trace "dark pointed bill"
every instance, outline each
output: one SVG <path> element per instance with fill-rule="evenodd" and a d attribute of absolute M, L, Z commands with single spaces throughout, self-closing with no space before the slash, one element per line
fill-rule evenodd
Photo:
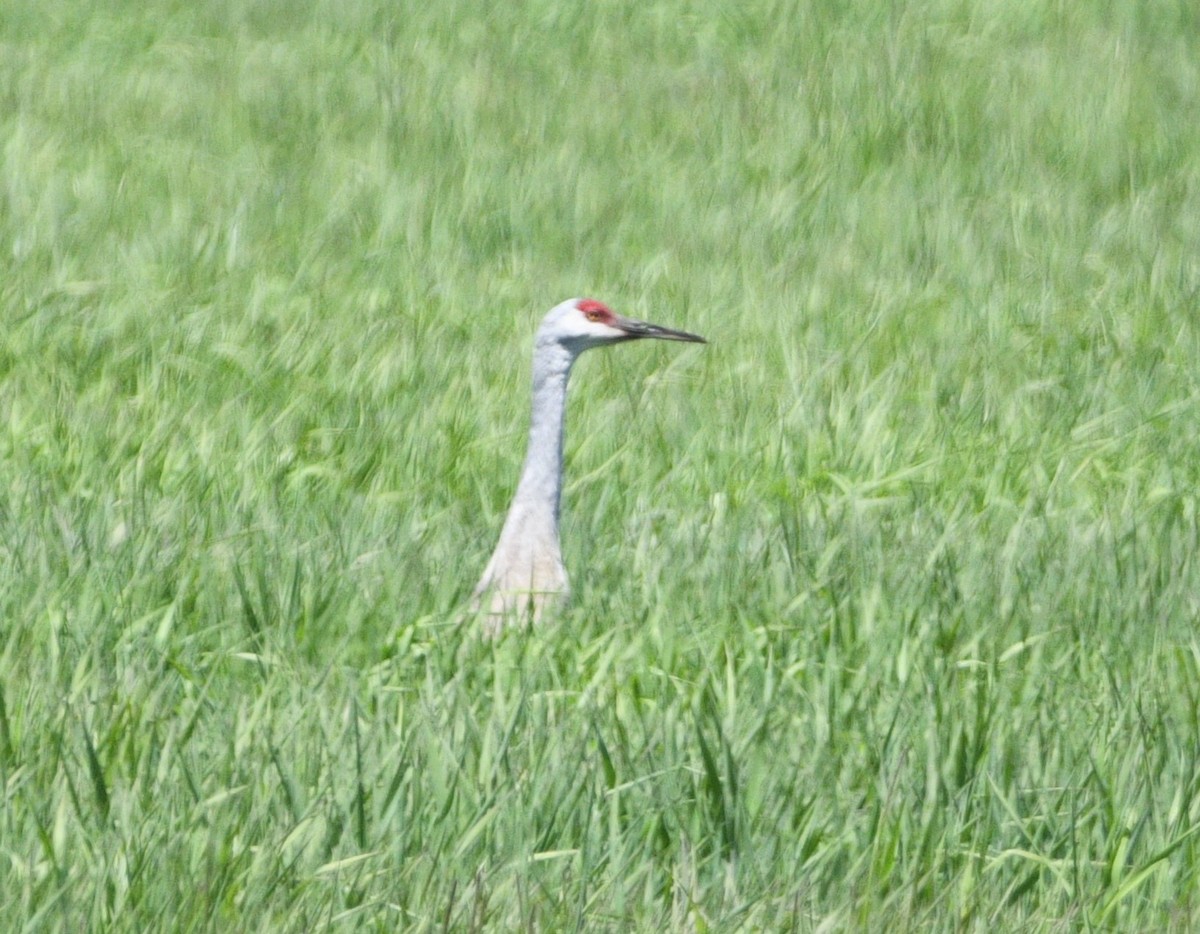
<path fill-rule="evenodd" d="M 707 343 L 706 339 L 694 334 L 628 318 L 615 314 L 612 326 L 624 332 L 629 339 L 651 338 L 691 342 Z"/>

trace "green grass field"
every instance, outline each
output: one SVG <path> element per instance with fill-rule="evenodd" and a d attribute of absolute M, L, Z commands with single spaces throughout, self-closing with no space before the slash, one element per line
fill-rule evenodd
<path fill-rule="evenodd" d="M 1200 915 L 1200 13 L 1191 2 L 761 2 L 601 0 L 595 4 L 234 0 L 217 3 L 9 0 L 0 12 L 0 898 L 7 931 L 1196 931 Z M 586 355 L 572 379 L 563 534 L 575 599 L 554 625 L 486 643 L 462 610 L 495 540 L 524 455 L 530 338 L 543 311 L 573 294 L 709 337 L 709 347 L 640 344 Z"/>

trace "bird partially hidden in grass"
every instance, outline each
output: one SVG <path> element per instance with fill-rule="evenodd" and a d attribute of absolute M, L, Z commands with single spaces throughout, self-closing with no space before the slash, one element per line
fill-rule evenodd
<path fill-rule="evenodd" d="M 496 547 L 473 594 L 472 608 L 483 615 L 484 635 L 497 636 L 506 625 L 540 621 L 546 613 L 564 601 L 569 591 L 568 576 L 561 557 L 559 521 L 563 468 L 563 444 L 566 397 L 570 370 L 579 355 L 590 348 L 648 338 L 707 343 L 698 335 L 626 318 L 594 299 L 565 300 L 549 311 L 538 328 L 534 345 L 532 411 L 527 452 L 520 479 Z"/>

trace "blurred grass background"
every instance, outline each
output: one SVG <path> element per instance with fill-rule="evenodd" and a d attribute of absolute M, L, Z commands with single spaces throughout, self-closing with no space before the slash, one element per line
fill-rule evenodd
<path fill-rule="evenodd" d="M 10 0 L 0 15 L 0 620 L 0 895 L 15 930 L 153 929 L 1189 930 L 1197 926 L 1200 725 L 1197 536 L 1200 165 L 1200 15 L 1190 3 L 705 2 L 468 4 Z M 595 295 L 627 313 L 706 334 L 708 348 L 635 347 L 587 356 L 576 371 L 569 419 L 564 544 L 576 598 L 558 625 L 486 645 L 459 611 L 491 548 L 523 456 L 530 336 L 542 312 L 569 295 Z"/>

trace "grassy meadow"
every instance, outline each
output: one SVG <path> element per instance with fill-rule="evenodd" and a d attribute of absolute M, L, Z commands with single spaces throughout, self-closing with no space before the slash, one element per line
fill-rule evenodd
<path fill-rule="evenodd" d="M 1191 931 L 1200 927 L 1200 15 L 1191 2 L 599 0 L 596 4 L 237 0 L 212 3 L 6 0 L 0 20 L 0 898 L 8 931 Z M 575 597 L 554 624 L 486 643 L 463 608 L 497 535 L 524 454 L 531 334 L 545 309 L 574 294 L 709 337 L 708 347 L 644 343 L 588 354 L 574 370 L 562 536 Z"/>

